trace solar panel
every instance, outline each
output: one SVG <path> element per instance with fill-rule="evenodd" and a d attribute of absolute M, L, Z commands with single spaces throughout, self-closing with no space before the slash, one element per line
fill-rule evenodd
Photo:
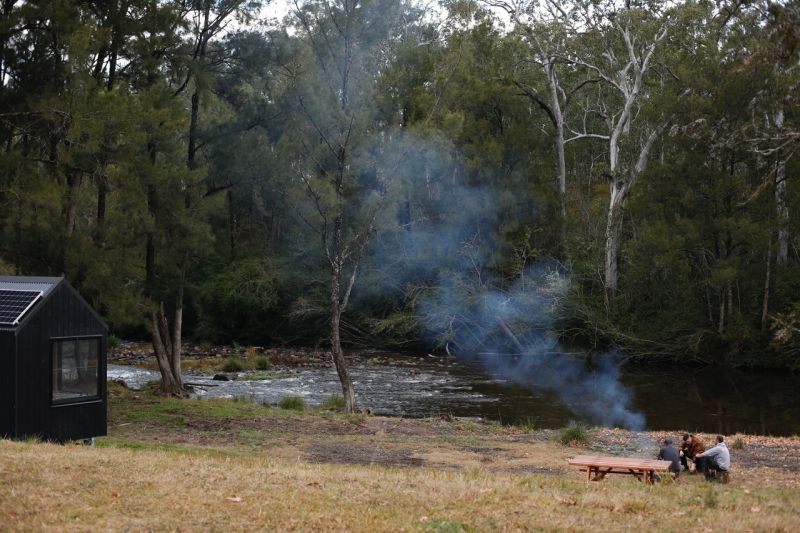
<path fill-rule="evenodd" d="M 0 291 L 0 324 L 13 326 L 17 324 L 24 314 L 29 310 L 42 294 L 42 291 L 8 290 L 4 289 Z"/>

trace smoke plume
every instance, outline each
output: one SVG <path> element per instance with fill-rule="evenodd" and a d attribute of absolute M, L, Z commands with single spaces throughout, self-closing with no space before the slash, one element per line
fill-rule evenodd
<path fill-rule="evenodd" d="M 391 216 L 401 222 L 377 239 L 368 267 L 385 285 L 371 289 L 402 292 L 418 323 L 422 324 L 431 343 L 469 361 L 479 363 L 491 376 L 541 391 L 552 391 L 579 417 L 597 425 L 642 429 L 645 425 L 644 415 L 631 409 L 632 394 L 621 382 L 615 353 L 596 354 L 589 360 L 566 353 L 554 333 L 554 320 L 569 289 L 568 273 L 557 263 L 525 256 L 510 244 L 509 233 L 540 224 L 544 209 L 532 202 L 520 202 L 520 195 L 512 191 L 467 186 L 458 177 L 464 170 L 454 149 L 444 150 L 441 139 L 423 139 L 407 134 L 393 138 L 383 150 L 390 155 L 385 163 L 395 194 Z"/>

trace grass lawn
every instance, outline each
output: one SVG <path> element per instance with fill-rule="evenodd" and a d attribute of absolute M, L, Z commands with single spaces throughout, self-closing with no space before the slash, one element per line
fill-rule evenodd
<path fill-rule="evenodd" d="M 800 440 L 739 436 L 741 449 L 733 450 L 734 472 L 730 485 L 708 484 L 693 476 L 682 476 L 677 482 L 647 486 L 621 475 L 594 484 L 566 466 L 565 458 L 583 452 L 646 455 L 662 434 L 593 430 L 589 444 L 575 448 L 558 443 L 559 432 L 444 419 L 415 420 L 274 409 L 239 401 L 167 400 L 114 387 L 111 394 L 109 437 L 98 440 L 98 448 L 0 440 L 0 530 L 29 531 L 131 530 L 226 531 L 278 530 L 317 531 L 493 531 L 628 529 L 742 531 L 797 531 L 800 512 Z"/>

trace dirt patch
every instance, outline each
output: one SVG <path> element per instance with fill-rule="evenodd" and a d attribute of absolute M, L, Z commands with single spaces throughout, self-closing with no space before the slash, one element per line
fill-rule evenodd
<path fill-rule="evenodd" d="M 561 475 L 581 480 L 578 470 L 567 467 L 566 460 L 571 456 L 588 453 L 607 455 L 655 457 L 659 443 L 667 436 L 678 442 L 681 432 L 637 432 L 615 429 L 592 429 L 588 446 L 569 447 L 558 444 L 559 430 L 531 431 L 468 419 L 448 418 L 411 419 L 361 415 L 346 415 L 317 411 L 299 413 L 228 400 L 176 400 L 159 398 L 145 391 L 138 394 L 118 387 L 110 392 L 109 433 L 111 438 L 126 445 L 170 444 L 188 448 L 213 448 L 220 453 L 245 454 L 294 460 L 300 458 L 310 462 L 451 470 L 474 470 L 511 473 Z M 731 450 L 733 483 L 746 487 L 800 487 L 800 438 L 781 438 L 735 435 L 727 438 Z M 700 476 L 682 477 L 679 483 L 696 483 Z M 700 435 L 707 442 L 712 442 L 713 435 Z"/>
<path fill-rule="evenodd" d="M 354 445 L 350 443 L 328 443 L 326 444 L 318 444 L 302 447 L 306 460 L 313 463 L 351 464 L 358 465 L 377 465 L 389 467 L 419 467 L 426 466 L 426 461 L 419 457 L 415 457 L 413 451 L 405 448 L 393 448 L 384 446 L 362 445 Z"/>

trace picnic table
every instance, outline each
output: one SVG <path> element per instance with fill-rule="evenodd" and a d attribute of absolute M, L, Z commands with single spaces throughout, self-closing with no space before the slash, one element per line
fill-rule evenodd
<path fill-rule="evenodd" d="M 608 474 L 625 474 L 632 475 L 645 483 L 654 483 L 655 472 L 668 472 L 671 465 L 670 461 L 642 458 L 605 456 L 580 455 L 567 460 L 570 465 L 583 467 L 587 473 L 587 480 L 600 481 Z"/>

